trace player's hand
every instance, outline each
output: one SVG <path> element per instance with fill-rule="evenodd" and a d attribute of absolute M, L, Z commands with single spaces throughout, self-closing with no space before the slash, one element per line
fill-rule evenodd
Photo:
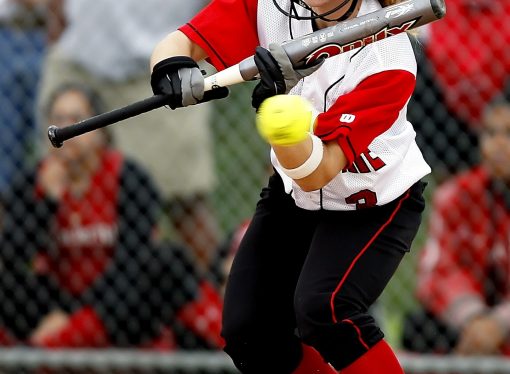
<path fill-rule="evenodd" d="M 151 76 L 151 86 L 155 95 L 168 95 L 169 99 L 168 105 L 173 109 L 193 105 L 215 99 L 219 99 L 228 96 L 228 88 L 224 87 L 216 88 L 210 91 L 204 92 L 204 78 L 196 62 L 188 56 L 175 56 L 163 60 L 157 63 L 154 67 Z"/>
<path fill-rule="evenodd" d="M 255 52 L 254 59 L 260 74 L 260 81 L 255 88 L 252 95 L 252 106 L 257 110 L 263 101 L 267 98 L 275 95 L 288 93 L 300 80 L 316 71 L 322 64 L 324 60 L 318 60 L 314 65 L 301 69 L 294 69 L 294 68 L 288 56 L 282 47 L 276 43 L 270 43 L 267 49 L 261 47 L 257 47 Z"/>
<path fill-rule="evenodd" d="M 500 352 L 501 345 L 503 344 L 505 337 L 503 330 L 499 322 L 490 316 L 482 316 L 472 320 L 462 329 L 459 340 L 455 350 L 457 354 L 466 355 L 485 355 L 496 354 Z"/>

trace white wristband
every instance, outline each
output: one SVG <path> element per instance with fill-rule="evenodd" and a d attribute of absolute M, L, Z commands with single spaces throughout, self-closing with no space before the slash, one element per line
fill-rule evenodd
<path fill-rule="evenodd" d="M 295 180 L 301 179 L 306 177 L 313 173 L 321 163 L 323 156 L 323 144 L 319 137 L 313 134 L 309 134 L 312 140 L 312 151 L 308 159 L 301 165 L 296 168 L 290 169 L 285 168 L 280 165 L 281 170 L 289 177 Z"/>

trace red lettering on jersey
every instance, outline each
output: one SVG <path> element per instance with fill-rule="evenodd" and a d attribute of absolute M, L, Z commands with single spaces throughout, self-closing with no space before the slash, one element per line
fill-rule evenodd
<path fill-rule="evenodd" d="M 356 158 L 351 166 L 346 169 L 342 170 L 342 172 L 361 173 L 368 173 L 373 171 L 377 171 L 386 165 L 384 161 L 378 157 L 373 154 L 368 148 L 366 151 Z"/>
<path fill-rule="evenodd" d="M 386 165 L 383 160 L 376 156 L 372 157 L 373 153 L 369 150 L 368 150 L 362 154 L 375 171 L 377 171 Z"/>
<path fill-rule="evenodd" d="M 369 173 L 370 171 L 370 170 L 364 158 L 363 158 L 361 154 L 354 162 L 353 164 L 355 165 L 359 173 Z"/>
<path fill-rule="evenodd" d="M 371 207 L 376 206 L 378 200 L 375 192 L 370 190 L 362 190 L 355 193 L 346 198 L 345 200 L 347 204 L 355 204 L 357 209 L 363 209 Z"/>
<path fill-rule="evenodd" d="M 354 173 L 358 173 L 358 171 L 356 167 L 354 161 L 347 169 L 343 169 L 342 172 L 342 173 L 349 172 Z"/>

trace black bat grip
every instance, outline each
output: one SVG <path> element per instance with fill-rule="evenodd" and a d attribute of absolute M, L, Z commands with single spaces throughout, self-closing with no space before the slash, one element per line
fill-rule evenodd
<path fill-rule="evenodd" d="M 58 127 L 53 125 L 48 128 L 48 137 L 52 145 L 57 148 L 61 147 L 64 141 L 83 134 L 138 115 L 166 105 L 169 101 L 165 95 L 154 95 L 154 96 L 144 99 L 121 108 L 97 115 L 66 127 Z"/>

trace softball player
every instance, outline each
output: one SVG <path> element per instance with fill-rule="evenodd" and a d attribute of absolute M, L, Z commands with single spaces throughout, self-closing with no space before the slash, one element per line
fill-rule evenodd
<path fill-rule="evenodd" d="M 194 61 L 207 57 L 220 71 L 254 54 L 261 78 L 252 95 L 252 105 L 260 111 L 279 94 L 300 95 L 311 103 L 315 124 L 313 133 L 302 130 L 306 115 L 301 120 L 261 124 L 261 133 L 272 146 L 271 157 L 275 172 L 262 192 L 253 217 L 235 258 L 226 289 L 222 333 L 226 342 L 225 350 L 243 373 L 366 373 L 403 373 L 402 369 L 374 319 L 367 311 L 380 295 L 416 236 L 424 207 L 422 178 L 431 171 L 415 142 L 415 131 L 406 118 L 406 106 L 414 88 L 416 63 L 408 36 L 403 34 L 330 58 L 304 70 L 295 70 L 279 43 L 376 10 L 388 4 L 372 0 L 213 0 L 205 9 L 177 31 L 170 34 L 156 46 L 152 56 L 152 86 L 155 93 L 171 95 L 171 106 L 187 106 L 203 100 L 203 79 Z"/>

